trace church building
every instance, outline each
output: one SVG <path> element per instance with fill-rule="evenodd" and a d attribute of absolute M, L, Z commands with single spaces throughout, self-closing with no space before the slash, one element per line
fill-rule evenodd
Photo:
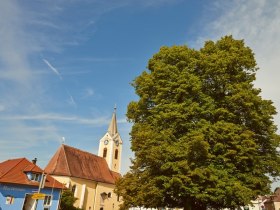
<path fill-rule="evenodd" d="M 114 193 L 115 183 L 117 179 L 121 177 L 120 172 L 121 165 L 122 141 L 117 129 L 116 110 L 115 108 L 107 133 L 100 139 L 99 146 L 99 151 L 97 155 L 63 144 L 60 147 L 51 159 L 45 169 L 45 172 L 49 174 L 62 183 L 63 183 L 70 189 L 71 189 L 77 199 L 74 206 L 87 210 L 118 210 L 121 203 L 119 196 Z"/>

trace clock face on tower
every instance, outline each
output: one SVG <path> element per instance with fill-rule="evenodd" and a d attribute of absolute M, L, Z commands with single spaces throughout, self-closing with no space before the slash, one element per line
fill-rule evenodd
<path fill-rule="evenodd" d="M 105 141 L 104 141 L 105 146 L 106 145 L 110 142 L 106 139 Z"/>

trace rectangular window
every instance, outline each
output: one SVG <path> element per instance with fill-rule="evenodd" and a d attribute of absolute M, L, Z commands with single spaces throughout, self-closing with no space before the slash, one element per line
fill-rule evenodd
<path fill-rule="evenodd" d="M 104 148 L 103 153 L 103 158 L 106 158 L 107 154 L 107 148 Z"/>
<path fill-rule="evenodd" d="M 40 174 L 34 173 L 32 173 L 31 178 L 31 180 L 36 181 L 40 181 Z"/>
<path fill-rule="evenodd" d="M 51 206 L 52 196 L 50 195 L 46 195 L 44 201 L 44 207 L 49 206 Z"/>
<path fill-rule="evenodd" d="M 6 204 L 10 205 L 14 203 L 14 197 L 12 196 L 7 196 L 6 199 Z"/>
<path fill-rule="evenodd" d="M 118 159 L 118 149 L 116 149 L 115 152 L 115 159 Z"/>

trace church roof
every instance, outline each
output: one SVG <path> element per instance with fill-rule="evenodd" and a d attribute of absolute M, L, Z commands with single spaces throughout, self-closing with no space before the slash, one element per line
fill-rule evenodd
<path fill-rule="evenodd" d="M 41 174 L 43 173 L 43 170 L 36 165 L 25 158 L 19 158 L 17 159 L 11 159 L 0 163 L 0 183 L 1 183 L 21 184 L 26 185 L 39 186 L 39 182 L 29 180 L 26 173 L 29 172 L 33 172 Z M 46 187 L 61 188 L 65 187 L 60 183 L 50 176 L 48 174 L 46 179 L 45 186 Z"/>
<path fill-rule="evenodd" d="M 114 110 L 112 118 L 108 129 L 108 133 L 112 136 L 113 136 L 118 133 L 117 125 L 116 114 L 116 108 L 114 108 Z"/>
<path fill-rule="evenodd" d="M 120 174 L 111 171 L 108 166 L 106 160 L 103 158 L 85 151 L 80 150 L 76 148 L 62 144 L 48 164 L 45 169 L 46 172 L 52 175 L 74 177 L 84 179 L 91 180 L 99 182 L 114 184 L 116 179 L 120 177 Z"/>

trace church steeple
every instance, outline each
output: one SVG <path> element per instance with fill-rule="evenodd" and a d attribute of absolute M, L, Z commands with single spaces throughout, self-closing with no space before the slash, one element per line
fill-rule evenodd
<path fill-rule="evenodd" d="M 111 170 L 120 173 L 121 164 L 122 144 L 123 143 L 121 138 L 118 132 L 117 125 L 116 110 L 116 106 L 115 106 L 111 121 L 109 125 L 108 129 L 105 135 L 100 139 L 98 155 L 106 159 L 108 165 Z"/>
<path fill-rule="evenodd" d="M 117 127 L 116 112 L 116 107 L 115 105 L 113 115 L 111 121 L 109 125 L 108 132 L 111 136 L 113 136 L 117 133 L 118 133 Z"/>

